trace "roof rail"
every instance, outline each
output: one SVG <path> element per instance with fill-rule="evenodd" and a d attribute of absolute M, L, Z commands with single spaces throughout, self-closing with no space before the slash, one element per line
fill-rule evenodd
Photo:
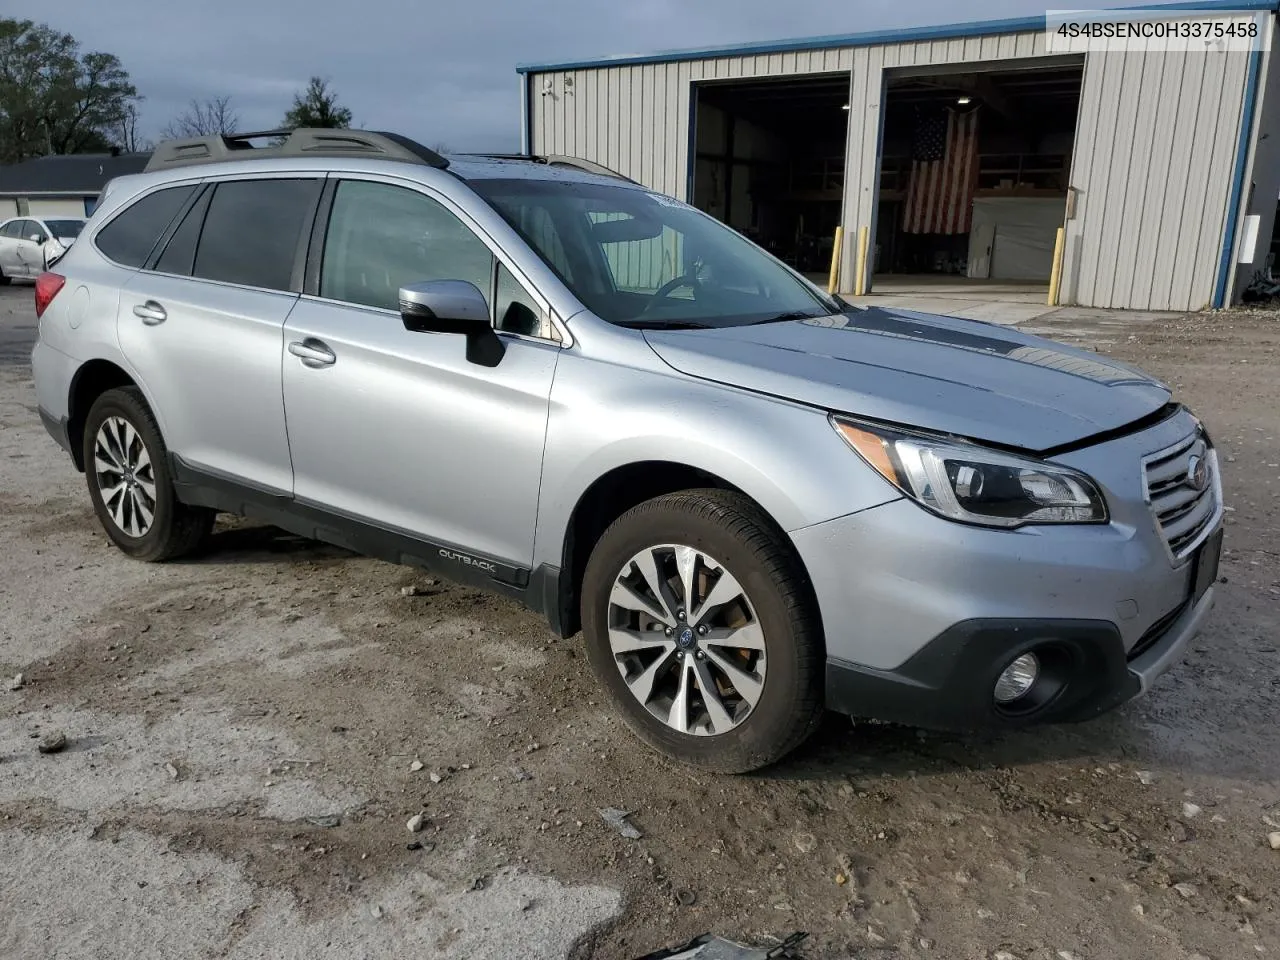
<path fill-rule="evenodd" d="M 523 161 L 548 165 L 572 168 L 599 175 L 611 177 L 635 184 L 636 181 L 612 169 L 591 161 L 567 155 L 541 155 L 519 154 L 477 153 L 475 154 L 463 154 L 459 156 L 470 156 L 489 159 Z"/>
<path fill-rule="evenodd" d="M 440 169 L 448 168 L 448 160 L 434 151 L 408 138 L 392 133 L 342 129 L 298 128 L 247 133 L 216 135 L 161 142 L 155 149 L 146 167 L 146 172 L 180 166 L 255 158 L 364 156 L 423 164 Z M 251 141 L 266 139 L 276 141 L 269 146 L 254 146 Z"/>

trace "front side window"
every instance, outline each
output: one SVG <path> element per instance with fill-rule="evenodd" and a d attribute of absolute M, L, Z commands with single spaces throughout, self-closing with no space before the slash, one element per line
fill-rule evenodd
<path fill-rule="evenodd" d="M 130 267 L 142 267 L 158 241 L 196 188 L 189 184 L 155 191 L 142 197 L 118 214 L 98 232 L 93 242 L 104 255 L 114 262 Z"/>
<path fill-rule="evenodd" d="M 608 322 L 633 327 L 728 327 L 771 320 L 822 316 L 839 312 L 839 305 L 736 232 L 684 203 L 634 187 L 572 180 L 477 179 L 470 185 L 520 234 L 586 307 Z"/>
<path fill-rule="evenodd" d="M 195 255 L 193 277 L 283 291 L 290 290 L 302 232 L 311 219 L 321 185 L 318 179 L 258 179 L 218 183 L 208 206 Z"/>
<path fill-rule="evenodd" d="M 351 180 L 338 184 L 330 215 L 320 273 L 319 293 L 321 297 L 397 311 L 399 287 L 415 282 L 451 279 L 472 282 L 491 304 L 492 253 L 468 227 L 438 202 L 416 191 L 388 184 Z"/>

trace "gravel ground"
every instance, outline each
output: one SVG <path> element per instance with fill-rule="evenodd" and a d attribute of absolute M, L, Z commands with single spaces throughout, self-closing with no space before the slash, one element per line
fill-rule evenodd
<path fill-rule="evenodd" d="M 537 618 L 507 601 L 240 521 L 222 521 L 206 553 L 190 562 L 143 566 L 111 549 L 93 517 L 82 478 L 39 426 L 27 362 L 33 327 L 29 287 L 0 290 L 0 904 L 0 957 L 48 958 L 634 957 L 705 931 L 761 942 L 805 929 L 807 958 L 1225 959 L 1280 953 L 1280 854 L 1267 841 L 1280 828 L 1279 635 L 1280 613 L 1280 314 L 1243 310 L 1136 326 L 1111 317 L 1058 324 L 1044 332 L 1138 363 L 1168 380 L 1205 419 L 1223 454 L 1230 514 L 1217 610 L 1189 655 L 1144 698 L 1092 723 L 1005 736 L 957 738 L 834 718 L 787 763 L 754 776 L 719 778 L 663 762 L 629 738 L 592 681 L 577 640 L 555 641 Z M 597 813 L 602 806 L 629 810 L 642 839 L 623 839 Z M 60 730 L 69 740 L 63 752 L 39 754 L 39 739 Z"/>

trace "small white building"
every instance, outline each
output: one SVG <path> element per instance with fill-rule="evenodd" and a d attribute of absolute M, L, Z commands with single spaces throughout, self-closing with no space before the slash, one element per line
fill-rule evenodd
<path fill-rule="evenodd" d="M 826 276 L 836 227 L 844 229 L 837 282 L 841 291 L 870 290 L 882 278 L 1049 284 L 1058 229 L 1064 228 L 1058 303 L 1157 310 L 1193 310 L 1230 303 L 1266 264 L 1280 182 L 1280 86 L 1275 65 L 1276 0 L 1200 0 L 1195 16 L 1257 24 L 1255 45 L 1166 43 L 1118 50 L 1081 40 L 1063 46 L 1049 36 L 1045 16 L 521 67 L 524 152 L 581 156 L 699 207 L 747 234 L 802 270 Z"/>
<path fill-rule="evenodd" d="M 105 183 L 115 177 L 143 171 L 149 154 L 79 154 L 41 157 L 10 165 L 0 166 L 0 221 L 18 216 L 83 218 L 91 214 Z"/>

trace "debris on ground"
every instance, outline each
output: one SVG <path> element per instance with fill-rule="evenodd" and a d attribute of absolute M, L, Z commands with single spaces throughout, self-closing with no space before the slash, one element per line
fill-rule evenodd
<path fill-rule="evenodd" d="M 1197 888 L 1191 883 L 1176 883 L 1173 888 L 1177 893 L 1185 899 L 1194 898 L 1197 894 Z"/>
<path fill-rule="evenodd" d="M 1202 812 L 1202 808 L 1194 803 L 1188 802 L 1184 803 L 1182 808 L 1183 816 L 1188 819 L 1194 818 Z"/>
<path fill-rule="evenodd" d="M 636 840 L 641 839 L 643 834 L 627 820 L 631 813 L 613 808 L 602 808 L 598 811 L 603 820 L 615 829 L 624 838 Z"/>
<path fill-rule="evenodd" d="M 370 907 L 370 914 L 373 919 L 380 919 L 383 915 L 383 911 L 381 907 L 376 904 Z"/>
<path fill-rule="evenodd" d="M 425 766 L 422 761 L 416 759 L 410 763 L 410 772 L 418 772 L 422 770 Z"/>
<path fill-rule="evenodd" d="M 440 774 L 436 772 L 432 772 L 429 776 L 430 780 L 433 784 L 438 784 L 442 782 L 443 778 Z"/>
<path fill-rule="evenodd" d="M 532 779 L 532 775 L 522 768 L 520 767 L 512 767 L 511 774 L 514 781 L 519 782 L 527 781 Z"/>
<path fill-rule="evenodd" d="M 816 837 L 810 833 L 797 833 L 793 838 L 793 843 L 797 850 L 803 854 L 810 854 L 816 849 L 817 843 Z"/>
<path fill-rule="evenodd" d="M 60 752 L 67 746 L 68 740 L 64 732 L 60 731 L 56 731 L 48 734 L 39 740 L 37 747 L 38 751 L 42 754 L 52 754 Z"/>
<path fill-rule="evenodd" d="M 1151 785 L 1155 783 L 1156 777 L 1154 773 L 1150 771 L 1142 770 L 1137 772 L 1137 776 L 1140 782 L 1144 785 Z"/>
<path fill-rule="evenodd" d="M 311 825 L 322 828 L 334 828 L 340 825 L 340 817 L 336 815 L 326 815 L 322 816 L 311 816 L 305 818 L 306 822 Z"/>
<path fill-rule="evenodd" d="M 25 682 L 25 678 L 23 673 L 19 673 L 14 676 L 9 685 L 9 689 L 12 691 L 18 691 L 22 689 Z"/>
<path fill-rule="evenodd" d="M 414 833 L 421 832 L 427 824 L 427 819 L 423 814 L 419 813 L 411 817 L 407 823 L 407 828 L 409 832 Z"/>
<path fill-rule="evenodd" d="M 171 780 L 176 781 L 180 779 L 180 771 L 174 763 L 170 762 L 166 762 L 164 767 Z"/>
<path fill-rule="evenodd" d="M 640 957 L 635 960 L 784 960 L 788 958 L 798 958 L 795 948 L 808 936 L 805 932 L 795 932 L 773 947 L 751 947 L 709 934 L 704 934 L 678 947 L 658 950 Z"/>
<path fill-rule="evenodd" d="M 687 907 L 692 906 L 697 902 L 697 896 L 694 891 L 687 889 L 679 889 L 674 892 L 674 900 L 681 906 Z"/>
<path fill-rule="evenodd" d="M 1272 850 L 1280 850 L 1280 831 L 1276 832 L 1273 832 L 1268 835 L 1268 842 Z"/>

